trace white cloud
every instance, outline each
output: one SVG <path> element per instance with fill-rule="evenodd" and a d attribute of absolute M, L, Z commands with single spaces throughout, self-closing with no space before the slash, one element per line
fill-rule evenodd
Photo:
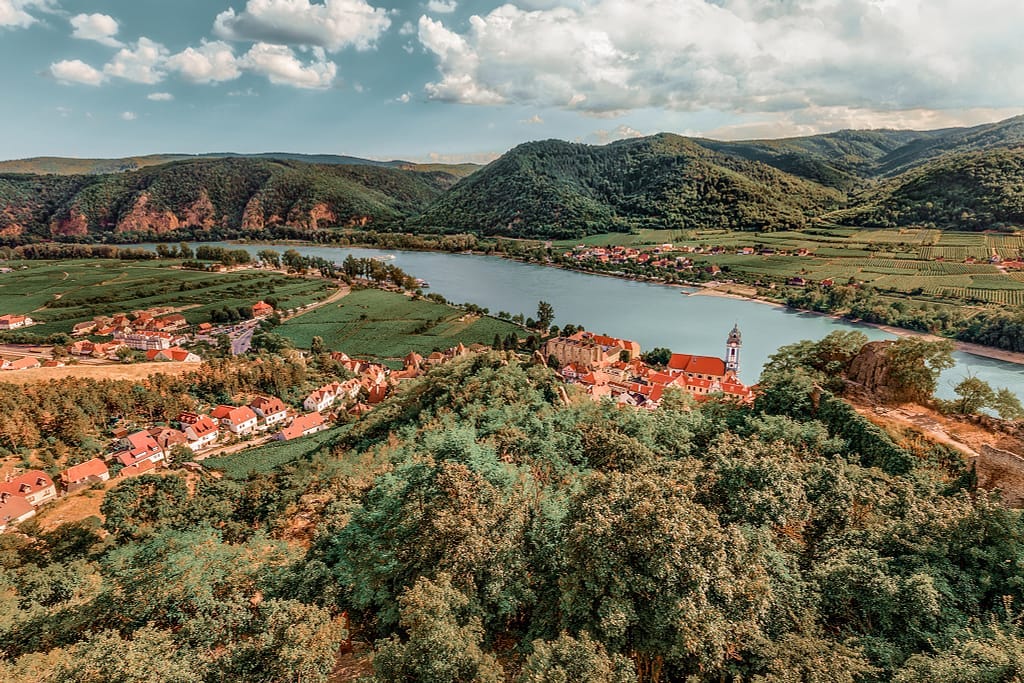
<path fill-rule="evenodd" d="M 241 68 L 231 46 L 222 41 L 204 41 L 199 48 L 188 47 L 183 51 L 172 56 L 167 61 L 167 68 L 180 74 L 188 80 L 198 83 L 208 83 L 233 80 L 241 76 Z"/>
<path fill-rule="evenodd" d="M 427 11 L 438 13 L 451 13 L 455 11 L 458 5 L 457 0 L 429 0 L 426 5 Z"/>
<path fill-rule="evenodd" d="M 0 0 L 0 28 L 28 28 L 38 20 L 26 10 L 31 8 L 46 11 L 52 8 L 50 0 Z"/>
<path fill-rule="evenodd" d="M 69 19 L 73 29 L 72 37 L 80 39 L 94 41 L 112 47 L 120 47 L 124 44 L 115 38 L 119 28 L 118 23 L 112 16 L 96 13 L 94 14 L 79 14 Z"/>
<path fill-rule="evenodd" d="M 396 101 L 403 104 L 410 102 L 412 96 L 410 92 L 406 92 L 396 98 Z"/>
<path fill-rule="evenodd" d="M 599 129 L 579 141 L 603 145 L 617 140 L 644 137 L 644 133 L 624 124 L 622 124 L 611 130 Z"/>
<path fill-rule="evenodd" d="M 166 48 L 162 45 L 142 36 L 135 44 L 134 48 L 125 47 L 118 51 L 112 60 L 104 66 L 104 74 L 138 83 L 153 84 L 162 81 L 165 75 L 163 66 L 168 54 Z"/>
<path fill-rule="evenodd" d="M 121 112 L 120 118 L 125 121 L 133 121 L 137 119 L 137 115 L 133 112 L 129 111 Z"/>
<path fill-rule="evenodd" d="M 399 34 L 403 36 L 408 36 L 415 35 L 417 31 L 415 26 L 412 22 L 406 21 L 402 25 L 399 29 Z"/>
<path fill-rule="evenodd" d="M 682 111 L 789 112 L 841 106 L 868 112 L 1013 106 L 1024 100 L 1024 42 L 1018 36 L 1024 21 L 1024 4 L 1016 0 L 987 0 L 983 14 L 974 0 L 788 0 L 779 3 L 756 0 L 597 0 L 573 3 L 531 0 L 534 12 L 509 3 L 470 19 L 466 28 L 453 28 L 427 16 L 419 18 L 418 39 L 436 57 L 440 77 L 426 86 L 426 94 L 433 99 L 476 104 L 511 102 L 560 107 L 600 114 L 646 108 Z"/>
<path fill-rule="evenodd" d="M 228 92 L 227 95 L 229 97 L 257 97 L 259 94 L 252 88 L 247 88 L 244 90 L 236 90 Z"/>
<path fill-rule="evenodd" d="M 520 120 L 519 123 L 526 125 L 539 125 L 544 123 L 544 119 L 540 116 L 536 114 L 528 118 Z"/>
<path fill-rule="evenodd" d="M 173 94 L 165 92 L 155 92 L 147 95 L 147 99 L 151 101 L 161 102 L 172 101 L 175 99 Z"/>
<path fill-rule="evenodd" d="M 103 73 L 80 60 L 64 60 L 51 64 L 49 74 L 59 82 L 66 85 L 75 83 L 93 86 L 97 86 L 104 82 L 105 78 Z"/>
<path fill-rule="evenodd" d="M 274 44 L 319 46 L 334 51 L 351 46 L 361 50 L 369 49 L 390 25 L 391 21 L 386 10 L 374 7 L 364 0 L 324 0 L 320 3 L 303 0 L 248 0 L 244 9 L 237 13 L 231 8 L 219 14 L 215 20 L 214 31 L 217 36 L 228 40 L 257 41 Z"/>
<path fill-rule="evenodd" d="M 297 58 L 293 50 L 285 46 L 257 42 L 239 62 L 247 70 L 266 76 L 271 83 L 307 89 L 324 89 L 330 87 L 336 77 L 337 67 L 333 62 L 327 60 L 324 49 L 319 47 L 312 48 L 313 61 L 305 64 Z"/>
<path fill-rule="evenodd" d="M 73 109 L 65 106 L 57 106 L 55 109 L 59 115 L 63 118 L 67 118 L 73 113 Z"/>

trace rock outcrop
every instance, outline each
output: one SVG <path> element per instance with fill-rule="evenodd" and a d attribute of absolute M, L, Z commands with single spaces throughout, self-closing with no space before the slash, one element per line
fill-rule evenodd
<path fill-rule="evenodd" d="M 847 372 L 847 379 L 870 394 L 883 400 L 890 397 L 889 378 L 890 370 L 888 352 L 893 343 L 889 341 L 878 341 L 865 344 L 851 363 Z"/>
<path fill-rule="evenodd" d="M 83 236 L 88 234 L 89 223 L 87 218 L 83 212 L 77 208 L 72 208 L 69 214 L 66 218 L 58 219 L 51 222 L 50 227 L 51 236 Z"/>
<path fill-rule="evenodd" d="M 162 233 L 169 232 L 181 227 L 182 223 L 172 211 L 157 209 L 150 204 L 150 196 L 146 193 L 142 193 L 138 197 L 131 211 L 119 220 L 116 228 L 117 232 L 143 232 Z"/>

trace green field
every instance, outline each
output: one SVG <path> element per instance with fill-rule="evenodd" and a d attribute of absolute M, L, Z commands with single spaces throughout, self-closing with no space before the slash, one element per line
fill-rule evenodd
<path fill-rule="evenodd" d="M 84 260 L 14 262 L 5 264 L 16 269 L 13 273 L 0 274 L 0 313 L 27 313 L 43 323 L 29 329 L 33 332 L 43 334 L 70 331 L 74 324 L 94 317 L 160 306 L 180 307 L 189 323 L 207 322 L 213 309 L 248 306 L 269 295 L 277 298 L 280 308 L 286 309 L 308 304 L 326 297 L 333 291 L 332 285 L 322 280 L 290 277 L 278 273 L 250 270 L 221 273 L 212 273 L 174 268 L 178 261 L 142 261 Z"/>
<path fill-rule="evenodd" d="M 504 337 L 513 332 L 521 332 L 520 328 L 509 323 L 488 317 L 469 316 L 452 307 L 422 300 L 415 300 L 400 294 L 378 290 L 357 290 L 337 302 L 314 310 L 287 321 L 275 330 L 301 348 L 309 348 L 315 335 L 322 337 L 327 347 L 357 356 L 391 360 L 400 359 L 413 350 L 425 356 L 435 350 L 443 350 L 461 343 L 468 345 L 474 343 L 490 345 L 496 334 Z"/>
<path fill-rule="evenodd" d="M 727 254 L 694 253 L 691 258 L 699 264 L 715 263 L 724 269 L 724 278 L 783 280 L 799 275 L 815 282 L 830 278 L 841 284 L 851 280 L 869 284 L 892 295 L 920 294 L 937 301 L 946 300 L 960 304 L 1024 304 L 1023 275 L 1004 272 L 987 262 L 994 253 L 1005 259 L 1019 259 L 1024 253 L 1024 234 L 997 234 L 974 232 L 943 232 L 932 229 L 865 229 L 820 226 L 801 230 L 759 233 L 721 230 L 644 230 L 629 234 L 605 234 L 578 240 L 555 242 L 557 248 L 570 248 L 580 243 L 592 246 L 632 245 L 647 246 L 670 242 L 677 247 L 726 248 Z M 734 252 L 741 247 L 751 247 L 757 250 L 774 250 L 774 254 L 740 255 Z M 810 251 L 808 256 L 795 255 L 800 248 Z"/>
<path fill-rule="evenodd" d="M 244 480 L 252 473 L 267 473 L 283 465 L 312 455 L 342 434 L 348 427 L 348 425 L 327 430 L 307 437 L 284 442 L 276 442 L 223 457 L 211 457 L 201 463 L 207 468 L 220 471 L 229 479 Z"/>

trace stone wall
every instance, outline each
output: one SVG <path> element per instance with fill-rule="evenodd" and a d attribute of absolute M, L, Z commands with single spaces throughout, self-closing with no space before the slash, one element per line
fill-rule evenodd
<path fill-rule="evenodd" d="M 1024 508 L 1024 458 L 1014 453 L 985 445 L 979 450 L 979 455 L 975 460 L 975 466 L 978 479 L 978 487 L 987 490 L 1001 489 L 1005 504 L 1014 508 Z"/>

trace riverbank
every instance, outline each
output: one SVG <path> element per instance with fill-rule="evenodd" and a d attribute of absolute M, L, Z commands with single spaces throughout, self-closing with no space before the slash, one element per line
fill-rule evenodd
<path fill-rule="evenodd" d="M 703 287 L 690 295 L 697 296 L 712 296 L 750 301 L 803 314 L 808 314 L 868 326 L 901 337 L 914 337 L 932 341 L 953 341 L 955 350 L 977 356 L 1020 365 L 1024 365 L 1024 353 L 1005 350 L 947 338 L 932 334 L 894 326 L 846 318 L 841 315 L 810 310 L 793 308 L 781 303 L 752 296 L 748 296 L 729 291 L 723 291 L 710 287 Z"/>

